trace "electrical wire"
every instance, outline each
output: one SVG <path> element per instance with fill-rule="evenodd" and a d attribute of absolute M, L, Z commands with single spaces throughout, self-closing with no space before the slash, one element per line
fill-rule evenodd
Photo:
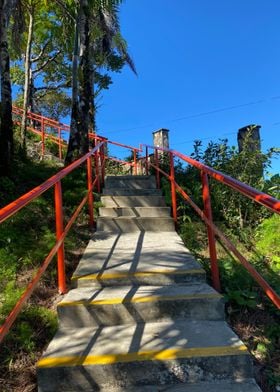
<path fill-rule="evenodd" d="M 264 103 L 270 100 L 279 100 L 280 96 L 274 96 L 276 97 L 272 97 L 264 99 L 259 99 L 259 100 L 241 104 L 226 107 L 213 110 L 194 114 L 189 115 L 173 119 L 162 121 L 163 122 L 168 123 L 172 123 L 190 119 L 197 118 L 223 112 L 241 108 L 250 106 L 257 105 Z M 106 132 L 106 134 L 125 133 L 130 131 L 135 130 L 141 129 L 154 126 L 156 122 L 152 123 L 151 123 L 135 127 Z"/>

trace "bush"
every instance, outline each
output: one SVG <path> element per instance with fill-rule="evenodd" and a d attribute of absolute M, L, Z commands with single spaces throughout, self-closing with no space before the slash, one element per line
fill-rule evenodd
<path fill-rule="evenodd" d="M 256 231 L 256 248 L 259 253 L 268 260 L 271 267 L 275 272 L 280 272 L 280 216 L 275 214 L 271 217 L 264 220 L 258 227 Z"/>

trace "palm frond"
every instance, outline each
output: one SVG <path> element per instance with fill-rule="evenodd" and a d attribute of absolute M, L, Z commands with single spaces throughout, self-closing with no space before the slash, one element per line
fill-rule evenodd
<path fill-rule="evenodd" d="M 130 68 L 134 73 L 136 75 L 137 75 L 137 71 L 133 60 L 128 52 L 127 43 L 125 39 L 122 36 L 120 32 L 118 32 L 114 37 L 114 43 L 117 50 L 123 58 L 124 60 Z"/>
<path fill-rule="evenodd" d="M 20 53 L 23 35 L 21 34 L 24 32 L 26 25 L 25 26 L 24 10 L 24 6 L 22 1 L 18 0 L 19 1 L 13 2 L 14 8 L 10 10 L 13 17 L 12 29 L 11 29 L 13 45 L 16 52 Z"/>

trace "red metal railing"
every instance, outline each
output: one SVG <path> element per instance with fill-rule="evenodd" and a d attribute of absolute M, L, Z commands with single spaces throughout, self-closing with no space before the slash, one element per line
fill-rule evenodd
<path fill-rule="evenodd" d="M 32 112 L 27 112 L 27 120 L 29 120 L 29 125 L 27 125 L 27 130 L 35 134 L 41 138 L 41 155 L 44 156 L 45 150 L 46 139 L 50 140 L 54 143 L 58 145 L 59 151 L 59 158 L 62 159 L 63 157 L 63 149 L 66 149 L 69 137 L 70 126 L 49 118 Z M 106 142 L 106 146 L 109 144 L 117 146 L 131 150 L 133 158 L 130 162 L 114 158 L 114 157 L 107 156 L 107 158 L 115 161 L 121 164 L 126 166 L 130 166 L 133 170 L 133 174 L 137 175 L 137 169 L 138 165 L 137 158 L 137 153 L 141 152 L 141 149 L 133 147 L 123 144 L 111 141 L 104 137 L 98 136 L 94 133 L 89 133 L 89 139 L 95 141 L 95 142 L 102 141 Z M 14 119 L 14 123 L 21 126 L 21 118 L 24 110 L 14 105 L 12 109 L 15 117 L 19 117 Z M 46 131 L 50 128 L 52 131 L 52 133 Z M 63 134 L 67 134 L 64 139 Z M 107 152 L 108 150 L 106 147 L 105 149 Z"/>
<path fill-rule="evenodd" d="M 89 222 L 91 229 L 94 225 L 94 202 L 93 191 L 96 186 L 99 193 L 104 182 L 106 164 L 106 160 L 112 159 L 105 154 L 106 146 L 109 143 L 134 151 L 140 150 L 135 148 L 115 142 L 113 142 L 101 137 L 96 137 L 96 146 L 88 153 L 84 156 L 63 169 L 43 183 L 0 210 L 0 224 L 7 220 L 52 187 L 54 187 L 54 198 L 56 231 L 56 242 L 22 295 L 2 326 L 0 328 L 0 344 L 13 324 L 24 305 L 33 292 L 43 274 L 57 253 L 58 289 L 61 294 L 66 293 L 67 289 L 66 285 L 64 251 L 64 241 L 69 231 L 85 204 L 88 203 L 89 215 Z M 64 228 L 62 192 L 61 180 L 74 170 L 86 162 L 87 164 L 87 194 L 82 200 L 67 224 Z M 134 174 L 137 174 L 137 163 L 135 159 L 132 163 L 124 162 L 134 168 Z M 95 173 L 93 177 L 93 162 L 95 169 Z"/>
<path fill-rule="evenodd" d="M 41 151 L 42 157 L 45 153 L 45 147 L 46 139 L 50 140 L 54 143 L 58 145 L 59 151 L 59 158 L 62 159 L 63 157 L 63 148 L 67 148 L 67 144 L 68 136 L 65 140 L 63 137 L 63 133 L 69 133 L 70 129 L 68 125 L 61 123 L 57 121 L 41 115 L 31 112 L 27 112 L 27 120 L 29 120 L 29 125 L 27 125 L 27 130 L 37 135 L 41 138 Z M 21 118 L 23 114 L 23 109 L 13 105 L 12 110 L 14 117 L 14 123 L 21 126 Z"/>
<path fill-rule="evenodd" d="M 54 187 L 54 199 L 56 223 L 56 242 L 41 266 L 0 329 L 0 343 L 9 331 L 17 316 L 34 290 L 41 277 L 56 254 L 58 263 L 58 288 L 60 293 L 67 292 L 65 274 L 64 251 L 64 242 L 65 238 L 84 205 L 88 202 L 90 228 L 94 225 L 93 209 L 94 205 L 93 190 L 96 186 L 98 193 L 104 181 L 106 160 L 112 160 L 131 168 L 134 174 L 139 174 L 139 168 L 145 166 L 145 173 L 148 174 L 150 167 L 155 167 L 157 186 L 160 187 L 160 174 L 168 178 L 171 184 L 172 208 L 173 219 L 177 224 L 177 194 L 181 195 L 194 209 L 206 224 L 207 228 L 213 285 L 219 292 L 220 283 L 215 241 L 215 237 L 219 237 L 231 252 L 235 255 L 250 274 L 258 283 L 276 306 L 280 309 L 280 297 L 219 229 L 213 222 L 211 206 L 210 191 L 208 181 L 209 176 L 244 195 L 274 212 L 280 214 L 280 201 L 232 178 L 176 151 L 159 148 L 153 146 L 143 145 L 146 149 L 146 157 L 138 159 L 137 155 L 142 149 L 111 141 L 105 138 L 91 134 L 90 136 L 96 145 L 90 152 L 61 171 L 40 185 L 0 210 L 0 223 L 5 221 L 49 189 Z M 61 180 L 87 161 L 87 193 L 64 228 L 63 213 Z M 178 158 L 200 170 L 202 183 L 202 197 L 204 205 L 204 210 L 200 209 L 175 180 L 174 158 Z M 70 129 L 65 125 L 33 113 L 28 113 L 29 119 L 40 123 L 40 129 L 29 127 L 31 131 L 41 135 L 43 146 L 45 137 L 52 137 L 62 147 L 63 143 L 61 131 Z M 131 150 L 134 158 L 129 162 L 109 156 L 107 148 L 108 144 Z M 160 156 L 164 151 L 169 157 L 170 168 L 168 173 L 160 168 Z M 59 130 L 58 137 L 46 134 L 45 130 L 48 126 Z M 21 116 L 22 110 L 14 107 L 14 114 Z M 149 157 L 149 149 L 154 150 L 154 157 L 152 161 Z M 95 168 L 95 176 L 92 171 L 93 163 Z M 42 148 L 42 155 L 45 149 Z"/>
<path fill-rule="evenodd" d="M 246 269 L 252 277 L 260 286 L 275 305 L 280 309 L 280 297 L 265 280 L 237 249 L 234 245 L 221 231 L 213 222 L 210 192 L 208 181 L 209 176 L 269 209 L 273 212 L 280 214 L 280 201 L 247 185 L 201 163 L 176 151 L 147 145 L 143 145 L 146 149 L 145 164 L 147 173 L 151 166 L 156 170 L 156 174 L 157 186 L 160 187 L 160 173 L 168 179 L 171 185 L 172 211 L 175 224 L 177 223 L 177 194 L 180 194 L 193 208 L 205 223 L 207 228 L 212 280 L 216 290 L 220 291 L 221 288 L 219 274 L 216 249 L 216 241 L 215 237 L 219 237 L 227 248 L 241 263 Z M 201 172 L 202 190 L 202 196 L 204 207 L 203 211 L 198 207 L 190 197 L 175 180 L 174 171 L 174 158 L 178 158 L 195 167 Z M 169 174 L 160 168 L 159 154 L 164 154 L 169 157 L 170 169 Z M 149 158 L 149 149 L 154 150 L 154 156 L 153 160 Z"/>

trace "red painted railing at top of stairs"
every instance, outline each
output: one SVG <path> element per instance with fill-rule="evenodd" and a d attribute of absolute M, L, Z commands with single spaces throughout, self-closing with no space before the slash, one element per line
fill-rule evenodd
<path fill-rule="evenodd" d="M 264 291 L 277 308 L 280 308 L 280 297 L 275 291 L 245 258 L 232 243 L 213 222 L 208 176 L 240 193 L 246 197 L 262 205 L 274 213 L 280 214 L 280 201 L 245 184 L 225 174 L 211 168 L 176 151 L 145 145 L 140 146 L 140 148 L 132 147 L 121 143 L 109 141 L 108 139 L 91 134 L 96 141 L 96 146 L 84 156 L 63 169 L 40 185 L 20 197 L 0 210 L 0 224 L 8 219 L 49 189 L 54 187 L 54 197 L 56 228 L 56 242 L 45 259 L 15 306 L 6 319 L 0 329 L 0 343 L 10 330 L 18 315 L 34 290 L 43 274 L 57 253 L 58 289 L 61 294 L 67 292 L 65 273 L 64 248 L 64 240 L 71 227 L 85 204 L 88 203 L 89 219 L 90 228 L 94 226 L 94 217 L 93 213 L 94 203 L 94 189 L 100 192 L 106 172 L 106 160 L 110 159 L 133 170 L 133 174 L 149 174 L 151 167 L 155 170 L 157 184 L 160 188 L 160 174 L 170 180 L 172 201 L 172 212 L 175 225 L 177 221 L 177 200 L 178 194 L 190 204 L 205 223 L 207 228 L 213 286 L 220 292 L 220 283 L 216 249 L 216 236 L 220 239 L 232 254 L 236 257 Z M 86 162 L 87 175 L 87 193 L 78 206 L 68 223 L 64 226 L 62 193 L 61 180 Z M 175 180 L 174 158 L 180 159 L 184 162 L 195 167 L 201 172 L 203 209 L 202 211 Z M 39 130 L 34 126 L 28 128 L 32 131 L 39 134 L 44 140 L 46 126 L 58 129 L 58 136 L 55 140 L 61 147 L 66 143 L 62 139 L 61 130 L 69 131 L 69 126 L 33 113 L 28 113 L 29 120 L 39 123 Z M 133 158 L 131 163 L 113 157 L 109 157 L 107 153 L 107 144 L 112 144 L 122 148 L 131 150 Z M 169 173 L 161 169 L 159 156 L 162 152 L 169 157 Z M 14 106 L 13 111 L 15 115 L 21 117 L 22 110 Z M 143 157 L 137 158 L 137 153 L 143 152 L 144 147 L 146 151 Z M 153 150 L 153 154 L 149 154 L 149 149 Z"/>

